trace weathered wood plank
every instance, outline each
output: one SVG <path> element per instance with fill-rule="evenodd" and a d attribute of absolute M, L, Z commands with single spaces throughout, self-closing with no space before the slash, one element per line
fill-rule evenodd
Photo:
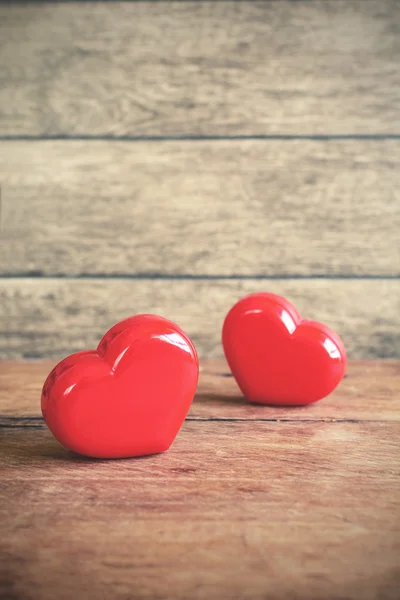
<path fill-rule="evenodd" d="M 363 2 L 329 1 L 317 2 L 218 2 L 96 3 L 95 8 L 89 3 L 41 3 L 25 6 L 0 6 L 0 37 L 2 44 L 0 59 L 0 134 L 150 135 L 317 134 L 391 133 L 400 131 L 400 12 L 397 0 L 379 0 Z"/>
<path fill-rule="evenodd" d="M 200 367 L 200 376 L 198 390 L 188 416 L 188 420 L 237 420 L 324 421 L 372 420 L 385 421 L 400 421 L 400 361 L 350 361 L 345 378 L 335 392 L 322 401 L 307 407 L 295 408 L 262 407 L 250 404 L 245 401 L 233 378 L 224 359 L 202 359 Z M 41 389 L 48 374 L 54 365 L 54 361 L 29 362 L 25 361 L 0 361 L 0 427 L 42 427 L 40 404 Z"/>
<path fill-rule="evenodd" d="M 137 313 L 153 313 L 160 314 L 175 321 L 192 337 L 201 357 L 222 357 L 220 337 L 223 320 L 228 310 L 241 296 L 252 292 L 266 290 L 288 297 L 297 307 L 304 317 L 319 320 L 336 329 L 344 341 L 351 358 L 394 358 L 400 356 L 400 306 L 400 280 L 282 280 L 278 281 L 238 280 L 195 281 L 187 280 L 103 280 L 1 279 L 0 284 L 0 357 L 62 357 L 73 351 L 97 346 L 103 334 L 118 320 Z"/>
<path fill-rule="evenodd" d="M 38 271 L 46 274 L 119 273 L 287 275 L 334 274 L 399 274 L 400 260 L 399 232 L 400 228 L 400 141 L 296 141 L 142 142 L 0 142 L 0 165 L 3 211 L 0 245 L 0 273 Z"/>
<path fill-rule="evenodd" d="M 400 541 L 399 424 L 290 423 L 186 423 L 171 449 L 166 454 L 141 460 L 96 461 L 77 458 L 60 447 L 45 430 L 1 430 L 2 478 L 0 493 L 2 597 L 38 600 L 66 600 L 83 594 L 88 600 L 111 596 L 114 600 L 182 598 L 219 600 L 223 598 L 294 600 L 345 598 L 350 600 L 397 599 L 400 580 L 398 560 Z"/>

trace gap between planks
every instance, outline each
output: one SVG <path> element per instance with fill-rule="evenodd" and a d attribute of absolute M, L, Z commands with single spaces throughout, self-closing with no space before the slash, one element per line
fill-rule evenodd
<path fill-rule="evenodd" d="M 36 271 L 0 273 L 0 279 L 14 279 L 19 280 L 23 279 L 44 280 L 90 281 L 115 280 L 141 280 L 145 281 L 150 280 L 181 281 L 250 281 L 254 280 L 267 281 L 296 281 L 321 280 L 344 281 L 351 280 L 372 281 L 399 280 L 400 274 L 389 274 L 385 275 L 377 274 L 314 274 L 307 275 L 297 274 L 256 274 L 252 275 L 238 274 L 227 275 L 225 274 L 198 274 L 184 273 L 180 274 L 156 273 L 89 273 L 65 274 L 61 273 L 49 274 L 34 270 Z"/>
<path fill-rule="evenodd" d="M 147 136 L 105 135 L 72 135 L 66 134 L 44 135 L 38 134 L 28 135 L 20 134 L 0 135 L 0 141 L 95 141 L 144 142 L 205 141 L 238 141 L 255 140 L 278 141 L 296 141 L 300 140 L 315 141 L 346 140 L 358 140 L 363 141 L 374 140 L 400 140 L 400 133 L 382 133 L 377 132 L 366 134 L 295 134 L 291 135 L 279 134 L 221 135 L 187 135 L 163 136 L 151 135 Z"/>
<path fill-rule="evenodd" d="M 186 417 L 185 422 L 212 423 L 231 423 L 235 422 L 260 423 L 329 423 L 335 424 L 350 423 L 392 423 L 393 421 L 382 419 L 358 419 L 310 418 L 306 419 L 284 418 L 252 418 L 212 417 Z M 36 429 L 44 429 L 47 427 L 43 419 L 39 417 L 30 417 L 18 418 L 6 417 L 0 419 L 0 429 L 19 429 L 23 428 Z"/>

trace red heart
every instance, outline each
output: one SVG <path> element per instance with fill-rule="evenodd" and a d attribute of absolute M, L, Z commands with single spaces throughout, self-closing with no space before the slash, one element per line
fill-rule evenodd
<path fill-rule="evenodd" d="M 78 352 L 61 361 L 48 376 L 42 391 L 42 414 L 49 428 L 59 442 L 69 449 L 83 455 L 100 458 L 117 458 L 158 453 L 167 450 L 175 438 L 187 414 L 195 393 L 199 371 L 197 354 L 192 342 L 178 326 L 164 318 L 153 315 L 137 315 L 118 323 L 105 334 L 96 350 Z"/>
<path fill-rule="evenodd" d="M 305 405 L 321 399 L 333 391 L 343 378 L 347 363 L 344 346 L 339 337 L 327 327 L 317 322 L 302 319 L 292 304 L 284 298 L 271 293 L 257 293 L 244 298 L 234 305 L 225 319 L 222 336 L 224 350 L 229 366 L 243 394 L 249 401 L 262 404 L 285 405 Z"/>

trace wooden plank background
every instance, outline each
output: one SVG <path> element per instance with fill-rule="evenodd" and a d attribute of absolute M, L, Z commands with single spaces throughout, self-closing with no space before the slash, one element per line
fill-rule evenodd
<path fill-rule="evenodd" d="M 265 140 L 175 141 L 134 143 L 101 141 L 10 141 L 0 160 L 5 202 L 0 260 L 0 273 L 80 274 L 132 274 L 205 275 L 346 275 L 400 275 L 400 157 L 397 140 L 274 141 Z"/>
<path fill-rule="evenodd" d="M 158 312 L 177 321 L 192 335 L 201 356 L 221 356 L 220 331 L 225 312 L 242 294 L 263 289 L 289 295 L 306 317 L 319 319 L 336 328 L 345 341 L 351 358 L 400 356 L 399 232 L 400 226 L 400 4 L 394 0 L 341 1 L 149 2 L 40 2 L 0 4 L 0 182 L 2 194 L 0 230 L 0 357 L 57 357 L 95 343 L 114 321 L 135 312 Z"/>
<path fill-rule="evenodd" d="M 11 135 L 102 135 L 159 136 L 172 135 L 353 134 L 400 133 L 400 73 L 398 67 L 400 47 L 400 10 L 397 0 L 326 0 L 294 3 L 283 1 L 76 3 L 35 3 L 22 9 L 19 5 L 0 7 L 0 24 L 2 84 L 0 94 L 0 133 Z"/>
<path fill-rule="evenodd" d="M 0 351 L 3 356 L 21 356 L 28 359 L 48 356 L 61 357 L 74 350 L 96 347 L 102 336 L 116 321 L 136 313 L 148 312 L 162 314 L 176 322 L 191 336 L 201 357 L 222 356 L 221 333 L 224 316 L 237 298 L 266 286 L 266 282 L 257 280 L 225 280 L 113 279 L 18 279 L 0 280 L 0 297 L 4 318 Z M 399 316 L 400 280 L 323 280 L 290 280 L 268 281 L 268 289 L 291 299 L 304 316 L 316 318 L 339 331 L 351 357 L 390 358 L 397 356 L 400 333 Z"/>

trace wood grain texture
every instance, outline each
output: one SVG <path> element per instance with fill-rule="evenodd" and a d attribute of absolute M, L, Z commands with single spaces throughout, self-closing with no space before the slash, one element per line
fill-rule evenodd
<path fill-rule="evenodd" d="M 400 356 L 400 280 L 367 281 L 363 280 L 293 280 L 269 281 L 247 280 L 243 281 L 143 280 L 103 280 L 1 279 L 0 284 L 0 356 L 14 358 L 62 357 L 73 351 L 96 347 L 102 336 L 115 322 L 137 313 L 151 313 L 160 314 L 178 323 L 192 338 L 201 357 L 222 357 L 220 334 L 224 317 L 235 301 L 247 293 L 266 290 L 285 296 L 292 301 L 304 317 L 318 320 L 335 329 L 342 338 L 351 358 L 394 358 Z"/>
<path fill-rule="evenodd" d="M 3 210 L 0 240 L 0 273 L 26 273 L 32 271 L 48 274 L 113 273 L 131 273 L 254 275 L 368 274 L 395 275 L 400 273 L 400 141 L 229 141 L 205 141 L 145 142 L 141 143 L 80 141 L 0 142 L 0 165 Z"/>
<path fill-rule="evenodd" d="M 234 423 L 186 422 L 171 449 L 166 454 L 141 460 L 97 461 L 76 457 L 59 446 L 47 431 L 32 429 L 1 429 L 2 481 L 0 488 L 0 543 L 2 598 L 28 598 L 32 600 L 69 600 L 73 597 L 127 599 L 219 599 L 224 598 L 294 600 L 345 598 L 349 600 L 397 600 L 400 581 L 398 558 L 400 545 L 399 423 Z"/>
<path fill-rule="evenodd" d="M 232 391 L 230 379 L 219 375 L 227 370 L 223 361 L 205 361 L 198 396 L 193 406 L 202 413 L 187 420 L 170 450 L 162 455 L 140 459 L 107 461 L 81 458 L 62 448 L 42 426 L 7 425 L 30 412 L 25 398 L 34 399 L 37 376 L 51 364 L 0 362 L 0 398 L 14 396 L 12 413 L 0 420 L 0 451 L 2 458 L 2 476 L 0 486 L 0 597 L 5 599 L 66 600 L 79 595 L 91 600 L 104 597 L 116 599 L 198 599 L 307 600 L 311 599 L 397 600 L 400 581 L 399 557 L 400 543 L 400 418 L 398 363 L 351 363 L 348 375 L 336 393 L 310 410 L 331 402 L 335 412 L 340 409 L 340 400 L 358 411 L 358 422 L 349 422 L 351 411 L 343 414 L 347 422 L 326 422 L 326 413 L 314 414 L 315 419 L 308 422 L 295 413 L 292 421 L 265 422 L 262 406 L 257 416 L 229 412 L 233 421 L 214 420 Z M 208 405 L 201 401 L 203 393 L 209 397 Z"/>
<path fill-rule="evenodd" d="M 350 361 L 346 375 L 338 388 L 328 398 L 307 407 L 274 407 L 254 405 L 246 402 L 232 377 L 224 359 L 201 360 L 200 375 L 198 389 L 187 420 L 198 420 L 285 421 L 400 421 L 400 361 Z M 47 376 L 55 365 L 54 361 L 47 360 L 38 362 L 16 361 L 0 361 L 0 426 L 9 427 L 44 427 L 41 417 L 40 402 L 41 389 Z"/>
<path fill-rule="evenodd" d="M 0 37 L 2 44 L 0 59 L 0 132 L 4 135 L 52 135 L 57 134 L 131 136 L 173 135 L 298 134 L 351 134 L 400 132 L 400 9 L 397 0 L 378 0 L 362 2 L 330 0 L 318 2 L 217 2 L 97 3 L 94 10 L 90 3 L 41 3 L 25 6 L 0 6 Z"/>

